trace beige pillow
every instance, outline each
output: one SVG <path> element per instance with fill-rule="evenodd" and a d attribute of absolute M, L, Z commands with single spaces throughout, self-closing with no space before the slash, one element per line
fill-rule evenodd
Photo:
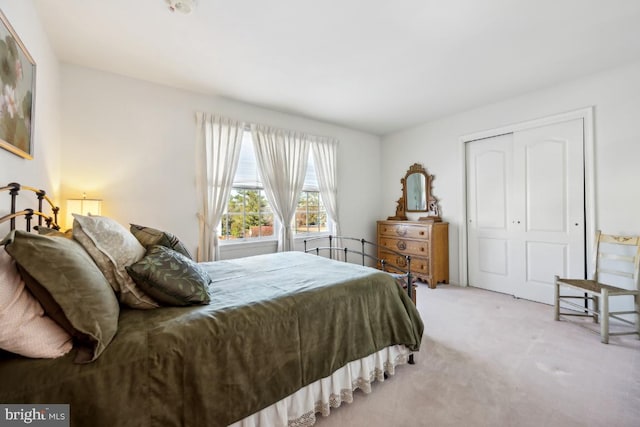
<path fill-rule="evenodd" d="M 132 234 L 117 222 L 109 218 L 101 216 L 85 216 L 74 214 L 73 233 L 73 238 L 80 243 L 89 254 L 117 294 L 120 302 L 132 308 L 146 309 L 159 307 L 158 303 L 140 289 L 126 271 L 126 267 L 131 265 L 142 259 L 145 254 L 145 249 Z"/>
<path fill-rule="evenodd" d="M 23 356 L 35 358 L 56 358 L 68 353 L 72 347 L 72 337 L 48 316 L 44 315 L 44 310 L 38 301 L 30 294 L 18 272 L 15 262 L 4 249 L 0 246 L 0 348 Z"/>

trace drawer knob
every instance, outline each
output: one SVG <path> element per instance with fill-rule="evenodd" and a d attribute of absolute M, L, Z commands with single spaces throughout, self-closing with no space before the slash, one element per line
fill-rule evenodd
<path fill-rule="evenodd" d="M 424 231 L 420 231 L 419 233 L 422 237 L 425 233 Z"/>
<path fill-rule="evenodd" d="M 406 242 L 399 240 L 396 245 L 399 250 L 405 250 L 406 248 Z"/>

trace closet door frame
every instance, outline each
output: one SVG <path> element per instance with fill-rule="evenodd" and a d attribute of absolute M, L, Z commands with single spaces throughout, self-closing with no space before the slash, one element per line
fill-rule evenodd
<path fill-rule="evenodd" d="M 461 286 L 469 286 L 468 269 L 467 226 L 468 222 L 467 211 L 467 174 L 466 143 L 476 140 L 498 136 L 524 130 L 558 123 L 575 119 L 582 119 L 584 131 L 584 168 L 585 206 L 586 272 L 591 275 L 594 249 L 594 239 L 596 228 L 595 189 L 595 175 L 593 106 L 585 108 L 542 118 L 514 124 L 461 136 L 459 147 L 460 151 L 462 178 L 461 176 L 462 218 L 459 237 L 460 241 L 459 248 L 459 274 Z"/>

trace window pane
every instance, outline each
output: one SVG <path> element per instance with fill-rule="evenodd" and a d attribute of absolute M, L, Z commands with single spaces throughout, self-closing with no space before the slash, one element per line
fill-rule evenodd
<path fill-rule="evenodd" d="M 221 227 L 220 237 L 224 239 L 233 239 L 244 238 L 243 214 L 228 214 L 223 216 Z"/>
<path fill-rule="evenodd" d="M 303 190 L 312 191 L 319 191 L 319 187 L 316 174 L 315 167 L 312 150 L 309 150 L 309 155 L 307 167 L 304 184 L 303 186 Z"/>
<path fill-rule="evenodd" d="M 319 192 L 315 191 L 302 191 L 297 205 L 295 218 L 292 225 L 296 233 L 315 233 L 327 231 L 327 218 L 326 211 L 322 203 Z"/>
<path fill-rule="evenodd" d="M 246 187 L 261 188 L 262 184 L 259 176 L 253 144 L 251 132 L 243 132 L 243 138 L 238 165 L 233 185 L 237 187 Z"/>

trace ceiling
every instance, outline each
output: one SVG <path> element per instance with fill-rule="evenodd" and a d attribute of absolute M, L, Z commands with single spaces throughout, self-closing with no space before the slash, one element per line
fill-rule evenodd
<path fill-rule="evenodd" d="M 385 134 L 453 113 L 505 99 L 640 59 L 640 1 L 636 0 L 373 0 L 198 0 L 191 15 L 169 11 L 164 0 L 35 0 L 35 5 L 55 51 L 62 62 L 80 65 L 206 94 L 212 94 L 373 133 Z"/>

